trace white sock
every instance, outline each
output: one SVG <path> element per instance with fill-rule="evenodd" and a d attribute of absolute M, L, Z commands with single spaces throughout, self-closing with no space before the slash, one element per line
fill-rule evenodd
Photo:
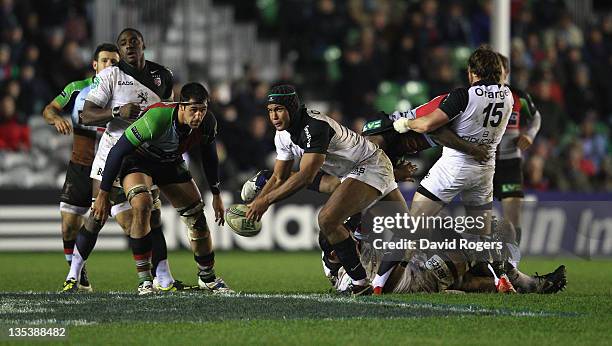
<path fill-rule="evenodd" d="M 82 258 L 79 252 L 77 247 L 75 246 L 73 253 L 71 267 L 70 265 L 70 270 L 67 276 L 66 280 L 73 279 L 77 280 L 77 282 L 80 278 L 80 274 L 84 266 L 86 261 Z"/>
<path fill-rule="evenodd" d="M 490 271 L 493 275 L 494 279 L 494 283 L 497 288 L 498 282 L 499 284 L 499 279 L 495 273 L 491 265 L 489 264 L 488 263 L 488 267 Z"/>
<path fill-rule="evenodd" d="M 156 273 L 157 282 L 163 287 L 168 287 L 175 281 L 172 276 L 167 259 L 160 261 L 157 266 Z"/>
<path fill-rule="evenodd" d="M 384 286 L 390 275 L 391 274 L 394 267 L 393 267 L 381 276 L 378 274 L 375 275 L 375 277 L 372 282 L 373 287 L 384 287 Z"/>
<path fill-rule="evenodd" d="M 359 280 L 352 280 L 353 285 L 360 286 L 365 286 L 367 282 L 367 280 L 366 279 L 363 279 Z"/>

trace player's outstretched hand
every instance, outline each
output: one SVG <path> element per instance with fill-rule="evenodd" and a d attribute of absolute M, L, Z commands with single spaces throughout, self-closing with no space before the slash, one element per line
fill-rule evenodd
<path fill-rule="evenodd" d="M 138 117 L 141 111 L 140 106 L 134 103 L 129 103 L 120 107 L 119 111 L 120 115 L 121 118 L 130 119 L 134 119 Z"/>
<path fill-rule="evenodd" d="M 410 181 L 410 182 L 414 181 L 413 175 L 417 170 L 417 166 L 411 163 L 411 162 L 407 162 L 403 164 L 394 169 L 394 172 L 395 180 L 401 182 Z"/>
<path fill-rule="evenodd" d="M 213 194 L 213 199 L 212 206 L 214 211 L 215 217 L 215 221 L 219 226 L 223 226 L 225 222 L 224 217 L 224 212 L 225 208 L 224 207 L 223 202 L 219 194 Z"/>
<path fill-rule="evenodd" d="M 478 163 L 483 164 L 490 160 L 490 156 L 489 149 L 489 145 L 484 144 L 475 145 L 472 151 L 471 154 Z"/>
<path fill-rule="evenodd" d="M 59 133 L 63 135 L 68 135 L 72 133 L 72 127 L 70 121 L 67 120 L 61 117 L 57 117 L 54 122 L 54 126 L 58 132 Z"/>
<path fill-rule="evenodd" d="M 248 213 L 247 211 L 246 217 L 251 220 L 255 220 L 260 221 L 262 216 L 267 210 L 269 206 L 269 204 L 266 199 L 267 198 L 261 198 L 257 197 L 251 204 L 247 205 L 249 208 Z"/>
<path fill-rule="evenodd" d="M 93 215 L 94 220 L 102 224 L 106 222 L 110 212 L 110 202 L 108 192 L 101 190 L 98 195 L 92 208 L 91 212 Z"/>
<path fill-rule="evenodd" d="M 519 148 L 524 151 L 532 145 L 533 141 L 530 137 L 524 134 L 522 134 L 516 139 L 516 143 Z"/>

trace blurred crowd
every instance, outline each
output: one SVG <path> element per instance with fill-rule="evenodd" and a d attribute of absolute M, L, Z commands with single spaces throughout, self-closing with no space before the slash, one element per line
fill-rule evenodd
<path fill-rule="evenodd" d="M 84 78 L 89 71 L 89 56 L 84 56 L 81 46 L 89 44 L 90 35 L 83 5 L 76 2 L 56 1 L 0 0 L 0 67 L 0 150 L 29 150 L 31 146 L 30 131 L 28 124 L 30 117 L 40 115 L 44 106 L 70 82 Z"/>
<path fill-rule="evenodd" d="M 260 32 L 280 40 L 284 56 L 291 66 L 282 66 L 280 81 L 293 81 L 306 99 L 326 101 L 326 107 L 331 116 L 358 131 L 365 120 L 381 110 L 378 102 L 385 85 L 403 85 L 407 82 L 419 81 L 427 100 L 467 83 L 465 63 L 471 49 L 489 41 L 491 29 L 490 20 L 493 5 L 491 1 L 455 1 L 327 0 L 309 1 L 290 0 L 286 1 L 267 1 L 265 6 L 254 6 L 245 16 L 259 9 Z M 563 1 L 538 1 L 512 0 L 511 5 L 511 84 L 530 93 L 542 115 L 542 126 L 534 145 L 524 154 L 525 182 L 528 188 L 538 190 L 587 191 L 612 191 L 612 147 L 608 138 L 612 121 L 612 23 L 611 10 L 595 12 L 583 26 L 577 26 Z M 271 144 L 271 128 L 264 135 L 261 106 L 265 101 L 265 90 L 269 84 L 258 80 L 250 68 L 245 80 L 235 84 L 231 91 L 232 98 L 225 106 L 230 119 L 236 118 L 233 127 L 242 127 L 245 136 L 251 135 L 257 145 L 248 147 L 237 145 L 235 151 L 228 147 L 229 156 L 241 162 L 257 159 L 260 164 L 266 164 L 259 157 Z M 422 167 L 419 174 L 425 174 L 437 156 L 423 153 L 418 161 Z"/>
<path fill-rule="evenodd" d="M 231 81 L 208 81 L 213 101 L 211 107 L 219 122 L 218 148 L 226 187 L 233 189 L 257 170 L 271 167 L 274 158 L 273 129 L 268 123 L 265 107 L 266 93 L 271 85 L 284 82 L 296 84 L 302 96 L 311 106 L 320 108 L 342 123 L 359 131 L 364 121 L 381 110 L 377 103 L 386 82 L 401 85 L 411 81 L 419 81 L 425 100 L 467 83 L 465 69 L 466 51 L 489 41 L 492 2 L 485 0 L 462 1 L 324 0 L 309 1 L 293 0 L 245 1 L 229 0 L 216 2 L 235 4 L 237 16 L 258 21 L 260 35 L 280 41 L 283 61 L 278 81 L 265 81 L 259 78 L 256 66 L 246 65 L 241 79 Z M 542 115 L 542 127 L 533 145 L 524 155 L 525 181 L 528 188 L 538 190 L 587 191 L 612 191 L 612 160 L 609 133 L 612 122 L 612 34 L 612 12 L 599 10 L 578 26 L 562 1 L 550 0 L 536 1 L 512 0 L 511 84 L 530 93 Z M 89 71 L 90 49 L 98 43 L 91 42 L 91 16 L 82 2 L 60 1 L 0 0 L 0 10 L 3 20 L 0 24 L 0 151 L 24 151 L 32 146 L 27 119 L 40 116 L 41 110 L 68 82 L 84 78 Z M 428 153 L 418 159 L 424 174 L 436 157 Z"/>

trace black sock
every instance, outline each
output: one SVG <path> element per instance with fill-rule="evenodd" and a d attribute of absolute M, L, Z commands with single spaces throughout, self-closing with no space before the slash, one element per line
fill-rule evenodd
<path fill-rule="evenodd" d="M 98 233 L 93 233 L 87 230 L 84 225 L 80 229 L 77 235 L 76 242 L 76 246 L 81 256 L 84 260 L 87 260 L 92 251 L 95 246 L 98 237 Z"/>
<path fill-rule="evenodd" d="M 161 225 L 151 229 L 152 247 L 152 266 L 151 271 L 154 278 L 156 275 L 156 269 L 160 261 L 167 259 L 167 250 L 166 241 L 162 229 Z"/>
<path fill-rule="evenodd" d="M 346 271 L 349 276 L 355 281 L 365 279 L 367 278 L 365 270 L 360 261 L 355 242 L 349 234 L 348 238 L 336 244 L 333 244 L 332 247 L 335 251 L 336 254 Z"/>
<path fill-rule="evenodd" d="M 353 215 L 346 220 L 344 224 L 347 229 L 348 229 L 353 233 L 362 231 L 361 230 L 361 216 L 362 218 L 361 212 L 358 213 Z"/>
<path fill-rule="evenodd" d="M 152 241 L 151 233 L 149 233 L 142 238 L 134 238 L 130 237 L 130 248 L 132 249 L 133 257 L 136 263 L 136 267 L 139 279 L 141 283 L 145 281 L 152 281 L 151 270 L 151 263 Z"/>
<path fill-rule="evenodd" d="M 76 242 L 76 240 L 63 240 L 63 248 L 66 260 L 69 266 L 71 265 L 73 252 Z"/>
<path fill-rule="evenodd" d="M 216 277 L 214 269 L 214 261 L 215 255 L 214 251 L 209 254 L 200 256 L 194 254 L 194 259 L 196 262 L 199 269 L 199 273 L 198 274 L 202 280 L 202 281 L 206 282 L 210 282 L 215 281 Z"/>

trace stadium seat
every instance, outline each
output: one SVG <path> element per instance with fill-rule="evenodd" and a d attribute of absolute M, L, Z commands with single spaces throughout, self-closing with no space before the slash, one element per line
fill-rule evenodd
<path fill-rule="evenodd" d="M 384 81 L 379 84 L 376 97 L 374 103 L 375 109 L 390 113 L 394 111 L 400 100 L 400 88 L 399 84 L 394 82 L 388 81 Z"/>
<path fill-rule="evenodd" d="M 409 81 L 402 86 L 401 91 L 401 96 L 409 101 L 412 105 L 417 106 L 426 103 L 429 99 L 429 87 L 426 82 L 418 81 Z"/>
<path fill-rule="evenodd" d="M 459 70 L 463 70 L 467 68 L 467 62 L 470 55 L 472 51 L 469 47 L 461 46 L 454 48 L 452 52 L 452 62 L 454 69 Z"/>

